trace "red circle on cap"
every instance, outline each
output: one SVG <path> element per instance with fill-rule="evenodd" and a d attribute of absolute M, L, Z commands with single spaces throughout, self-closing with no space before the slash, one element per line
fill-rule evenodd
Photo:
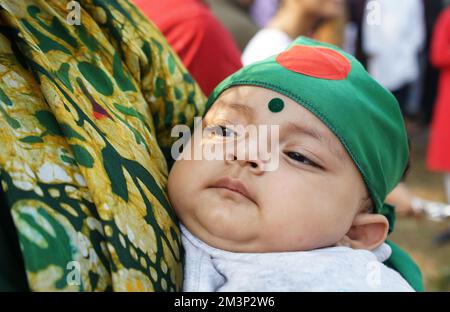
<path fill-rule="evenodd" d="M 299 45 L 295 45 L 281 53 L 276 57 L 276 61 L 282 66 L 289 70 L 305 75 L 321 79 L 336 80 L 341 80 L 346 79 L 351 69 L 351 64 L 349 60 L 341 54 L 329 48 Z"/>

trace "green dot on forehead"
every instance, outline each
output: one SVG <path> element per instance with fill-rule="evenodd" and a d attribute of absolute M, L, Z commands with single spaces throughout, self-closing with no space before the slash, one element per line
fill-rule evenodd
<path fill-rule="evenodd" d="M 282 99 L 278 98 L 274 98 L 268 103 L 268 107 L 271 112 L 276 113 L 277 113 L 283 110 L 284 106 L 284 102 Z"/>

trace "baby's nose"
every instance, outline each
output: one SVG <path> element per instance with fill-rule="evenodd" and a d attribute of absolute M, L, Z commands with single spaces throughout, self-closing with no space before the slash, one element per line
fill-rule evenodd
<path fill-rule="evenodd" d="M 238 158 L 234 153 L 226 156 L 225 162 L 228 164 L 238 164 L 242 167 L 244 168 L 248 168 L 253 172 L 256 174 L 261 174 L 264 170 L 264 163 L 261 159 L 255 158 L 257 159 L 246 157 L 242 159 Z"/>

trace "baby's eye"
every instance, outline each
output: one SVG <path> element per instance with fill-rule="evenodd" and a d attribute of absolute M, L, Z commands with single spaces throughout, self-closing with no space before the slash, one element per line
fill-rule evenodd
<path fill-rule="evenodd" d="M 287 152 L 286 155 L 292 159 L 303 164 L 316 167 L 320 167 L 316 163 L 308 159 L 308 158 L 301 154 L 297 152 Z"/>
<path fill-rule="evenodd" d="M 208 137 L 220 136 L 221 137 L 232 137 L 236 136 L 236 133 L 228 127 L 220 125 L 211 125 L 213 126 L 208 126 L 206 129 Z"/>

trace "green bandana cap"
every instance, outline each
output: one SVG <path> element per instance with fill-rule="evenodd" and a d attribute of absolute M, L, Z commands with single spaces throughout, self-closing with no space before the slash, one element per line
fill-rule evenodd
<path fill-rule="evenodd" d="M 406 167 L 409 155 L 408 143 L 403 119 L 396 98 L 372 78 L 354 57 L 333 46 L 318 42 L 301 36 L 291 44 L 284 52 L 243 68 L 227 78 L 214 90 L 207 102 L 206 111 L 210 108 L 222 92 L 234 86 L 248 85 L 262 87 L 275 91 L 292 99 L 307 109 L 322 121 L 339 139 L 356 165 L 364 180 L 373 201 L 375 212 L 385 215 L 389 222 L 390 233 L 393 229 L 395 221 L 394 207 L 384 203 L 386 196 L 400 181 Z"/>

